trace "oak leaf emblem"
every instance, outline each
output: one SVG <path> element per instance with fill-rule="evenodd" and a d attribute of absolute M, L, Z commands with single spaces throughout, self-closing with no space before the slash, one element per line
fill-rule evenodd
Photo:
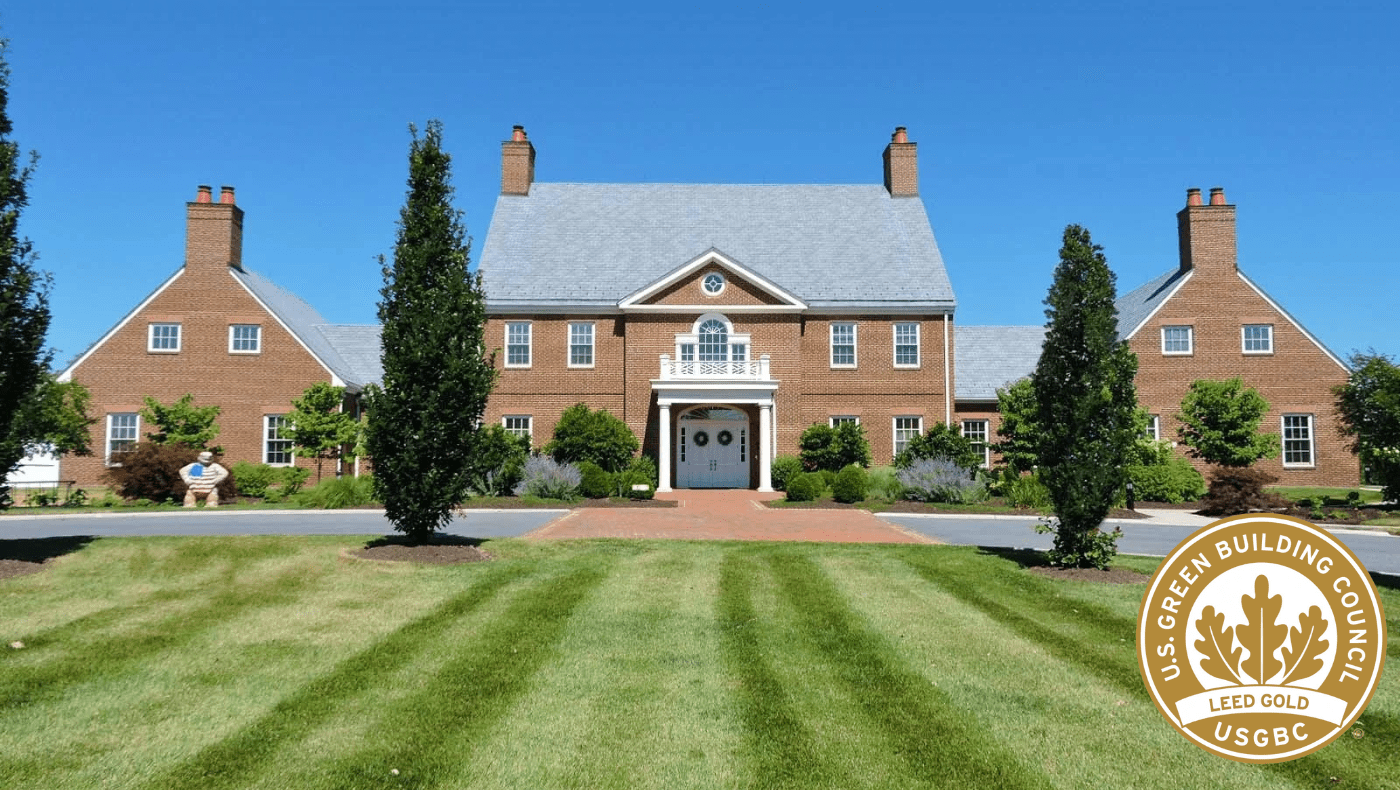
<path fill-rule="evenodd" d="M 1314 605 L 1305 613 L 1300 615 L 1299 626 L 1290 630 L 1290 638 L 1291 648 L 1285 647 L 1282 652 L 1287 671 L 1283 684 L 1306 678 L 1323 669 L 1324 665 L 1321 654 L 1325 652 L 1330 642 L 1322 638 L 1329 623 L 1322 616 L 1320 608 Z"/>
<path fill-rule="evenodd" d="M 1243 685 L 1234 668 L 1240 661 L 1243 650 L 1234 646 L 1235 636 L 1233 627 L 1225 627 L 1225 614 L 1217 612 L 1213 606 L 1206 606 L 1196 624 L 1197 629 L 1202 638 L 1195 643 L 1195 647 L 1204 655 L 1201 665 L 1202 670 L 1213 676 L 1222 680 L 1231 680 L 1237 684 Z"/>
<path fill-rule="evenodd" d="M 1268 576 L 1260 575 L 1255 580 L 1254 594 L 1240 597 L 1246 622 L 1226 628 L 1224 614 L 1207 605 L 1195 625 L 1201 638 L 1194 645 L 1203 654 L 1201 669 L 1211 676 L 1240 685 L 1251 683 L 1262 685 L 1282 673 L 1281 685 L 1310 677 L 1323 668 L 1322 655 L 1330 644 L 1322 637 L 1329 625 L 1318 606 L 1313 606 L 1300 616 L 1296 628 L 1278 622 L 1283 600 L 1281 595 L 1270 596 Z"/>

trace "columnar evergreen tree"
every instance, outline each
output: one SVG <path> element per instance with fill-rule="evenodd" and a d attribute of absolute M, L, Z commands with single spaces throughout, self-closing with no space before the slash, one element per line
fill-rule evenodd
<path fill-rule="evenodd" d="M 1000 454 L 1007 467 L 1017 473 L 1029 471 L 1038 465 L 1036 445 L 1039 439 L 1039 431 L 1036 423 L 1037 409 L 1033 385 L 1029 378 L 1023 378 L 1005 388 L 997 389 L 998 409 L 1001 420 L 996 432 L 1001 441 L 992 445 L 993 449 Z"/>
<path fill-rule="evenodd" d="M 43 346 L 50 319 L 48 297 L 51 281 L 49 275 L 36 269 L 32 243 L 20 237 L 18 226 L 21 211 L 28 205 L 27 188 L 37 156 L 31 152 L 24 163 L 17 143 L 10 139 L 12 125 L 8 115 L 8 94 L 10 70 L 5 55 L 9 42 L 0 39 L 0 510 L 8 507 L 11 502 L 5 476 L 17 469 L 26 454 L 25 445 L 28 440 L 20 416 L 41 385 L 52 356 Z"/>
<path fill-rule="evenodd" d="M 1088 230 L 1072 224 L 1065 229 L 1060 258 L 1046 302 L 1047 332 L 1041 355 L 1032 378 L 1039 438 L 1036 449 L 1042 481 L 1049 490 L 1056 519 L 1054 547 L 1048 557 L 1053 564 L 1105 568 L 1115 553 L 1116 534 L 1103 533 L 1098 529 L 1126 482 L 1126 467 L 1136 439 L 1134 413 L 1136 403 L 1134 380 L 1138 361 L 1125 342 L 1118 340 L 1115 280 L 1100 246 L 1093 244 Z"/>
<path fill-rule="evenodd" d="M 450 183 L 450 156 L 441 149 L 442 123 L 430 120 L 422 137 L 412 125 L 407 199 L 400 216 L 393 266 L 381 263 L 385 280 L 378 311 L 382 329 L 383 388 L 370 391 L 366 446 L 373 461 L 375 490 L 391 522 L 413 542 L 424 542 L 450 521 L 452 509 L 467 493 L 478 426 L 495 379 L 494 359 L 484 352 L 485 304 L 478 274 L 468 272 L 470 250 L 459 212 L 452 207 L 453 188 Z"/>

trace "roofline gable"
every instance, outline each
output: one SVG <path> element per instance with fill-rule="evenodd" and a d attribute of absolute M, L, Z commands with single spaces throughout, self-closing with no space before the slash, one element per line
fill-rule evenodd
<path fill-rule="evenodd" d="M 270 316 L 307 352 L 309 356 L 329 374 L 332 386 L 346 387 L 347 383 L 329 364 L 313 351 L 310 347 L 287 322 L 249 287 L 246 283 L 230 270 L 229 274 L 238 284 Z"/>
<path fill-rule="evenodd" d="M 743 266 L 713 247 L 712 247 L 703 253 L 639 290 L 635 291 L 618 302 L 618 307 L 622 309 L 641 309 L 658 307 L 642 304 L 646 300 L 711 263 L 717 264 L 783 303 L 772 307 L 800 310 L 807 310 L 807 304 L 772 281 Z"/>
<path fill-rule="evenodd" d="M 1241 271 L 1237 269 L 1236 273 L 1244 283 L 1248 286 L 1289 322 L 1331 360 L 1349 374 L 1352 369 L 1327 347 L 1276 301 L 1271 297 L 1260 287 L 1253 282 Z"/>
<path fill-rule="evenodd" d="M 185 272 L 186 267 L 182 266 L 121 319 L 58 375 L 57 380 L 65 383 L 71 381 L 74 371 L 119 331 L 129 323 L 143 310 L 172 284 Z"/>
<path fill-rule="evenodd" d="M 1125 334 L 1120 337 L 1121 342 L 1129 341 L 1165 306 L 1193 276 L 1194 270 L 1186 273 L 1177 283 L 1138 324 Z"/>

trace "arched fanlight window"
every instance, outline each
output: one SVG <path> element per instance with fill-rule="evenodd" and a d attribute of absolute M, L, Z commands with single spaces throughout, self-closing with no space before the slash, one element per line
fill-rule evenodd
<path fill-rule="evenodd" d="M 698 343 L 699 361 L 726 361 L 728 357 L 728 329 L 724 323 L 716 319 L 710 319 L 700 325 L 698 333 Z"/>
<path fill-rule="evenodd" d="M 750 358 L 749 350 L 750 334 L 736 332 L 727 317 L 719 313 L 706 313 L 696 320 L 689 333 L 677 333 L 676 338 L 676 359 L 683 363 L 746 363 Z M 729 371 L 727 367 L 713 369 L 720 373 Z"/>

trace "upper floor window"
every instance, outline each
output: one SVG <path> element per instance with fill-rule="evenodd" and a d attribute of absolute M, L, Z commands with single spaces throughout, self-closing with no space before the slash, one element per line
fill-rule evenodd
<path fill-rule="evenodd" d="M 705 294 L 711 296 L 716 296 L 723 292 L 726 282 L 724 276 L 718 272 L 711 272 L 704 277 L 702 281 L 702 288 Z"/>
<path fill-rule="evenodd" d="M 733 362 L 747 362 L 750 358 L 749 350 L 750 335 L 734 332 L 732 325 L 722 314 L 708 313 L 700 317 L 693 325 L 691 333 L 680 333 L 676 335 L 676 358 L 682 362 L 718 363 Z"/>
<path fill-rule="evenodd" d="M 179 352 L 181 345 L 180 336 L 181 324 L 177 323 L 151 323 L 148 327 L 148 352 Z"/>
<path fill-rule="evenodd" d="M 963 420 L 961 428 L 962 434 L 972 445 L 974 450 L 982 458 L 981 467 L 990 468 L 990 452 L 988 444 L 988 430 L 989 422 L 985 420 Z"/>
<path fill-rule="evenodd" d="M 506 367 L 531 367 L 531 322 L 506 322 Z"/>
<path fill-rule="evenodd" d="M 1193 353 L 1193 326 L 1162 326 L 1162 354 L 1167 355 L 1183 355 Z"/>
<path fill-rule="evenodd" d="M 1314 465 L 1313 429 L 1313 414 L 1284 414 L 1282 418 L 1282 435 L 1283 465 L 1286 467 Z"/>
<path fill-rule="evenodd" d="M 594 322 L 577 322 L 569 324 L 570 339 L 569 344 L 569 367 L 577 367 L 590 368 L 594 366 Z"/>
<path fill-rule="evenodd" d="M 288 424 L 287 418 L 283 415 L 264 415 L 264 444 L 263 448 L 264 464 L 283 466 L 292 464 L 294 460 L 293 442 L 285 434 Z"/>
<path fill-rule="evenodd" d="M 119 462 L 117 458 L 119 454 L 128 450 L 137 442 L 140 422 L 139 413 L 113 413 L 107 415 L 107 423 L 106 454 L 105 461 L 109 466 Z"/>
<path fill-rule="evenodd" d="M 915 322 L 899 322 L 894 324 L 894 367 L 919 367 L 919 324 Z"/>
<path fill-rule="evenodd" d="M 898 416 L 893 418 L 893 451 L 896 456 L 905 450 L 911 440 L 922 433 L 922 416 Z"/>
<path fill-rule="evenodd" d="M 699 328 L 698 359 L 703 362 L 710 361 L 726 361 L 728 357 L 728 328 L 724 323 L 716 319 L 710 319 L 701 324 Z"/>
<path fill-rule="evenodd" d="M 833 323 L 830 328 L 831 338 L 830 347 L 831 367 L 836 368 L 844 367 L 849 368 L 856 367 L 856 323 Z"/>
<path fill-rule="evenodd" d="M 260 326 L 255 324 L 231 324 L 229 328 L 229 353 L 238 354 L 255 354 L 260 352 Z"/>
<path fill-rule="evenodd" d="M 1242 351 L 1246 354 L 1273 354 L 1273 326 L 1269 324 L 1247 324 L 1242 327 Z"/>

